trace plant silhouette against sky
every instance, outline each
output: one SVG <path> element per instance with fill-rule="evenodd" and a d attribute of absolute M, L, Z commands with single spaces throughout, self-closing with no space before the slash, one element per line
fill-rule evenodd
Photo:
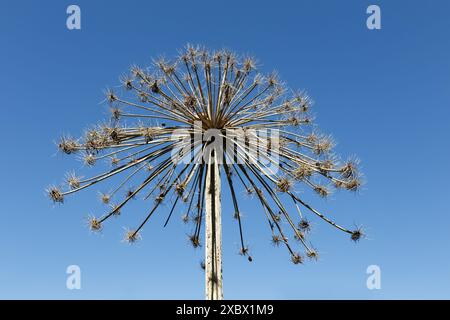
<path fill-rule="evenodd" d="M 331 137 L 317 132 L 310 115 L 311 99 L 303 92 L 293 92 L 287 89 L 275 73 L 263 75 L 256 72 L 257 62 L 251 57 L 241 57 L 227 50 L 213 51 L 188 45 L 174 61 L 158 58 L 148 70 L 133 65 L 130 73 L 121 77 L 122 89 L 106 91 L 106 101 L 110 105 L 111 119 L 86 131 L 80 140 L 65 135 L 58 143 L 59 149 L 66 154 L 79 154 L 87 167 L 91 167 L 108 159 L 112 168 L 86 179 L 72 172 L 66 175 L 66 187 L 51 186 L 46 191 L 55 203 L 63 203 L 66 197 L 116 176 L 121 176 L 121 182 L 113 186 L 110 193 L 101 194 L 101 201 L 109 207 L 104 214 L 88 218 L 91 231 L 100 231 L 111 218 L 125 213 L 124 206 L 132 199 L 139 197 L 147 201 L 145 218 L 134 228 L 126 231 L 125 240 L 132 243 L 140 239 L 141 230 L 155 212 L 166 215 L 165 226 L 173 216 L 182 212 L 182 221 L 194 223 L 189 239 L 194 247 L 202 246 L 202 228 L 206 228 L 206 295 L 208 299 L 222 299 L 221 244 L 221 193 L 226 192 L 230 194 L 240 240 L 240 253 L 251 261 L 251 256 L 245 241 L 238 190 L 243 190 L 253 198 L 261 206 L 260 217 L 266 220 L 273 244 L 286 247 L 293 263 L 300 264 L 307 258 L 318 259 L 318 253 L 306 238 L 311 227 L 308 214 L 316 215 L 325 222 L 349 235 L 355 242 L 364 236 L 360 228 L 348 229 L 339 225 L 310 205 L 294 188 L 300 184 L 311 189 L 322 197 L 327 197 L 334 189 L 359 190 L 362 183 L 356 160 L 341 161 L 333 152 L 334 143 Z M 203 133 L 212 129 L 218 130 L 221 138 L 235 146 L 234 150 L 211 148 L 211 141 L 192 140 L 196 130 Z M 278 139 L 257 157 L 249 151 L 256 146 L 271 144 L 273 140 L 257 135 L 262 131 L 277 133 Z M 193 152 L 176 161 L 172 155 L 181 147 L 191 147 Z M 137 187 L 131 188 L 130 180 L 141 179 Z M 158 211 L 163 202 L 171 205 Z M 204 161 L 205 155 L 215 161 Z"/>

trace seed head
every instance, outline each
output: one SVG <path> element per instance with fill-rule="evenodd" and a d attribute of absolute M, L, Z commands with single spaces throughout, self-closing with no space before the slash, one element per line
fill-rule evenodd
<path fill-rule="evenodd" d="M 198 236 L 194 234 L 189 236 L 189 239 L 191 243 L 194 248 L 198 248 L 201 244 L 200 245 L 200 240 Z"/>
<path fill-rule="evenodd" d="M 67 175 L 67 182 L 70 188 L 72 189 L 76 189 L 80 187 L 80 178 L 79 178 L 75 175 L 76 174 L 72 172 L 68 174 Z"/>
<path fill-rule="evenodd" d="M 182 217 L 182 221 L 185 223 L 188 223 L 189 222 L 189 218 L 188 214 L 184 214 Z"/>
<path fill-rule="evenodd" d="M 58 144 L 58 148 L 64 153 L 66 154 L 70 154 L 74 153 L 79 150 L 80 146 L 77 140 L 73 139 L 69 137 L 61 137 L 61 138 Z"/>
<path fill-rule="evenodd" d="M 298 225 L 299 229 L 305 232 L 309 232 L 311 228 L 310 222 L 307 219 L 303 218 L 302 218 L 299 223 Z"/>
<path fill-rule="evenodd" d="M 117 100 L 117 97 L 112 90 L 108 89 L 106 92 L 106 97 L 108 101 L 109 102 L 111 103 Z"/>
<path fill-rule="evenodd" d="M 85 155 L 83 159 L 85 164 L 89 166 L 94 166 L 96 162 L 96 158 L 92 153 L 89 153 L 85 154 Z"/>
<path fill-rule="evenodd" d="M 100 231 L 102 229 L 102 225 L 100 221 L 96 218 L 94 217 L 90 217 L 88 223 L 89 223 L 89 227 L 91 231 L 96 232 Z"/>
<path fill-rule="evenodd" d="M 64 202 L 64 198 L 63 194 L 60 189 L 54 186 L 53 186 L 51 187 L 50 187 L 46 190 L 48 194 L 48 196 L 52 199 L 54 203 L 62 203 Z"/>
<path fill-rule="evenodd" d="M 272 244 L 276 246 L 279 246 L 282 241 L 280 237 L 281 236 L 275 235 L 273 235 L 272 238 Z"/>
<path fill-rule="evenodd" d="M 352 179 L 345 183 L 345 187 L 347 190 L 354 191 L 358 191 L 360 189 L 361 185 L 361 181 L 359 179 L 355 178 Z"/>
<path fill-rule="evenodd" d="M 308 165 L 304 164 L 300 164 L 298 167 L 293 170 L 293 172 L 292 172 L 295 178 L 295 179 L 299 181 L 310 177 L 313 173 L 314 172 L 312 168 Z"/>
<path fill-rule="evenodd" d="M 142 239 L 140 233 L 134 230 L 126 230 L 125 234 L 124 241 L 128 242 L 129 244 L 133 244 L 137 242 L 137 241 Z"/>
<path fill-rule="evenodd" d="M 291 255 L 291 259 L 294 264 L 302 264 L 303 262 L 303 258 L 300 254 L 296 253 L 295 253 Z"/>
<path fill-rule="evenodd" d="M 277 190 L 284 193 L 290 191 L 290 190 L 292 186 L 292 181 L 286 178 L 280 178 L 277 182 Z"/>
<path fill-rule="evenodd" d="M 330 193 L 330 191 L 324 186 L 318 185 L 314 187 L 314 190 L 319 196 L 323 197 L 327 197 Z"/>
<path fill-rule="evenodd" d="M 311 250 L 307 251 L 307 257 L 313 260 L 317 260 L 316 261 L 319 259 L 319 255 L 317 251 L 313 249 L 312 248 Z"/>
<path fill-rule="evenodd" d="M 107 204 L 109 204 L 111 197 L 110 195 L 106 193 L 101 193 L 100 191 L 100 201 L 101 199 L 102 203 Z"/>
<path fill-rule="evenodd" d="M 351 240 L 355 241 L 353 242 L 358 242 L 361 238 L 365 236 L 361 228 L 359 228 L 357 229 L 353 231 L 352 230 L 351 236 Z"/>

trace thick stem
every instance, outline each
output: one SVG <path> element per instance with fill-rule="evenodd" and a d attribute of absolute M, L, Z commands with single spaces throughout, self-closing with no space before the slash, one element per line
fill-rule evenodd
<path fill-rule="evenodd" d="M 206 212 L 205 219 L 205 278 L 206 286 L 205 291 L 207 300 L 223 300 L 222 273 L 222 262 L 221 209 L 221 189 L 220 172 L 216 157 L 212 156 L 207 164 L 205 194 L 205 210 Z"/>

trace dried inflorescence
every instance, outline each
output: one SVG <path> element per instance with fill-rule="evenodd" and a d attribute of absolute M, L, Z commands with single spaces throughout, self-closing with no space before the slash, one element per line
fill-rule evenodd
<path fill-rule="evenodd" d="M 141 239 L 141 237 L 140 233 L 136 230 L 126 230 L 124 238 L 124 241 L 130 244 L 132 244 L 136 242 Z"/>
<path fill-rule="evenodd" d="M 88 222 L 90 230 L 96 232 L 100 231 L 102 229 L 102 225 L 100 221 L 95 217 L 89 217 L 89 218 Z"/>
<path fill-rule="evenodd" d="M 195 142 L 191 153 L 180 156 L 180 147 L 188 146 L 198 129 L 203 133 L 210 129 L 218 129 L 226 141 L 234 143 L 236 154 L 231 155 L 228 149 L 221 150 L 218 158 L 239 160 L 220 164 L 220 169 L 234 206 L 234 217 L 239 226 L 241 253 L 251 259 L 244 241 L 239 191 L 249 194 L 261 205 L 261 213 L 268 221 L 274 246 L 284 245 L 289 252 L 293 263 L 303 263 L 303 255 L 294 252 L 290 239 L 296 239 L 305 252 L 306 257 L 317 259 L 317 251 L 305 240 L 311 225 L 301 212 L 300 207 L 336 228 L 349 234 L 352 240 L 357 241 L 363 237 L 363 232 L 342 227 L 312 207 L 296 191 L 299 184 L 314 191 L 321 197 L 327 197 L 334 188 L 355 191 L 361 188 L 361 176 L 358 170 L 358 162 L 354 159 L 341 163 L 332 151 L 335 144 L 331 137 L 310 129 L 313 119 L 310 113 L 312 99 L 304 92 L 290 93 L 275 73 L 264 75 L 258 73 L 256 60 L 249 57 L 241 58 L 227 50 L 212 52 L 199 47 L 187 46 L 174 61 L 159 59 L 154 61 L 153 68 L 132 67 L 130 73 L 121 77 L 122 90 L 106 90 L 105 101 L 110 105 L 111 119 L 107 123 L 93 127 L 86 131 L 82 139 L 63 137 L 57 145 L 64 154 L 77 154 L 88 167 L 94 167 L 106 161 L 110 163 L 110 168 L 89 178 L 81 178 L 72 173 L 66 177 L 67 189 L 51 187 L 46 190 L 53 202 L 62 203 L 67 195 L 75 193 L 107 180 L 116 182 L 109 192 L 100 194 L 101 201 L 110 207 L 100 218 L 90 218 L 90 230 L 99 231 L 108 219 L 121 213 L 124 206 L 132 199 L 139 197 L 150 201 L 146 216 L 136 229 L 126 231 L 125 241 L 133 243 L 140 239 L 140 231 L 161 204 L 171 202 L 165 225 L 178 205 L 188 206 L 183 211 L 183 222 L 193 222 L 195 228 L 189 238 L 194 247 L 200 246 L 200 235 L 204 214 L 206 164 L 199 161 L 208 141 Z M 278 133 L 279 140 L 263 139 L 255 130 L 274 132 Z M 256 157 L 248 151 L 252 146 L 266 144 L 268 152 L 262 152 Z M 296 217 L 286 205 L 286 199 L 293 202 L 300 217 Z M 231 130 L 242 132 L 240 139 L 227 132 Z M 181 157 L 175 162 L 174 154 Z"/>

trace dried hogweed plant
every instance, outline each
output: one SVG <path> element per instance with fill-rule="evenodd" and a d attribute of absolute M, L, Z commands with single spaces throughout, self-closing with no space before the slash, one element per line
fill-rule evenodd
<path fill-rule="evenodd" d="M 133 244 L 140 239 L 141 230 L 163 202 L 171 203 L 162 213 L 167 214 L 166 226 L 179 204 L 183 206 L 183 222 L 193 221 L 194 227 L 189 239 L 194 247 L 201 246 L 201 230 L 205 227 L 205 261 L 201 265 L 205 269 L 206 299 L 222 299 L 221 226 L 221 203 L 222 181 L 231 198 L 240 238 L 240 254 L 252 260 L 244 240 L 238 189 L 252 195 L 262 208 L 261 214 L 267 220 L 273 244 L 285 246 L 294 264 L 304 263 L 305 258 L 318 259 L 318 253 L 305 237 L 312 227 L 304 210 L 318 217 L 335 228 L 349 234 L 352 240 L 357 241 L 364 235 L 360 228 L 348 229 L 339 225 L 307 203 L 293 188 L 301 183 L 325 198 L 335 188 L 356 191 L 362 186 L 356 159 L 341 163 L 332 151 L 334 144 L 330 136 L 318 134 L 312 126 L 312 119 L 309 113 L 312 102 L 304 92 L 290 93 L 280 81 L 275 73 L 265 76 L 257 73 L 255 59 L 240 57 L 227 50 L 211 52 L 199 47 L 187 46 L 173 62 L 162 58 L 154 61 L 153 67 L 145 70 L 135 66 L 131 68 L 131 72 L 121 78 L 122 87 L 120 95 L 110 89 L 106 93 L 106 99 L 110 106 L 111 118 L 108 122 L 87 131 L 81 140 L 63 136 L 57 145 L 64 154 L 80 154 L 85 164 L 90 167 L 107 158 L 112 168 L 89 178 L 82 178 L 73 173 L 67 174 L 67 188 L 51 186 L 47 190 L 49 196 L 55 203 L 63 203 L 65 197 L 119 175 L 122 180 L 110 193 L 101 194 L 101 201 L 109 206 L 109 211 L 98 217 L 90 217 L 89 226 L 92 231 L 100 231 L 110 218 L 119 215 L 125 205 L 132 199 L 138 197 L 151 201 L 145 217 L 135 229 L 126 230 L 125 240 Z M 204 134 L 212 130 L 230 149 L 207 138 L 193 139 L 196 134 Z M 129 188 L 130 182 L 141 179 L 136 188 Z M 277 139 L 258 134 L 265 131 Z M 293 248 L 298 245 L 303 249 L 301 254 Z M 127 118 L 134 120 L 133 126 L 128 124 Z M 191 152 L 180 152 L 188 147 Z M 289 239 L 290 235 L 295 239 L 293 244 Z"/>

